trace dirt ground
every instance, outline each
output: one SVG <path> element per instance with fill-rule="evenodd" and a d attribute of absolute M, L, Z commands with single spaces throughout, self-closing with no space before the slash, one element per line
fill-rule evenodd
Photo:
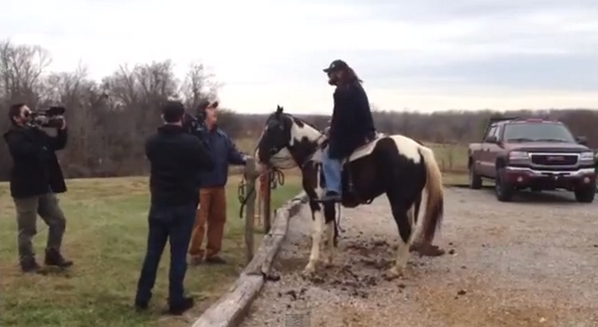
<path fill-rule="evenodd" d="M 274 326 L 312 326 L 441 327 L 445 326 L 480 327 L 510 326 L 515 327 L 539 326 L 546 327 L 598 327 L 598 204 L 577 204 L 568 193 L 523 194 L 513 203 L 499 203 L 490 190 L 472 190 L 447 187 L 444 226 L 436 243 L 449 252 L 436 258 L 412 256 L 405 277 L 386 281 L 384 274 L 395 254 L 393 248 L 397 241 L 398 234 L 385 197 L 355 210 L 343 209 L 341 225 L 344 229 L 334 265 L 328 268 L 321 264 L 315 277 L 307 281 L 299 275 L 309 256 L 309 234 L 311 219 L 307 208 L 291 221 L 290 230 L 277 263 L 281 281 L 268 283 L 242 326 L 247 327 Z"/>

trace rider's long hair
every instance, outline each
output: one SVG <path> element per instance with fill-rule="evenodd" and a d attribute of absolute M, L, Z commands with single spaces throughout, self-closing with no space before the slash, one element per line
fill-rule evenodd
<path fill-rule="evenodd" d="M 363 81 L 362 81 L 351 67 L 347 67 L 343 73 L 341 82 L 344 84 L 350 84 L 354 82 L 363 83 Z"/>

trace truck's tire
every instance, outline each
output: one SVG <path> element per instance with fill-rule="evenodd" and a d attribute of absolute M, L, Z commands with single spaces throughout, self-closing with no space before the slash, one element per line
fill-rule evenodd
<path fill-rule="evenodd" d="M 596 187 L 598 187 L 594 184 L 593 186 L 575 189 L 574 192 L 576 200 L 581 203 L 592 203 L 594 200 L 596 193 Z"/>
<path fill-rule="evenodd" d="M 501 202 L 510 202 L 515 194 L 515 190 L 512 186 L 507 183 L 503 181 L 503 177 L 502 177 L 504 169 L 500 168 L 501 169 L 497 169 L 495 183 L 495 194 L 497 199 Z"/>
<path fill-rule="evenodd" d="M 471 164 L 469 168 L 469 188 L 472 189 L 481 189 L 483 181 L 482 180 L 481 176 L 476 173 L 475 169 L 473 164 Z"/>

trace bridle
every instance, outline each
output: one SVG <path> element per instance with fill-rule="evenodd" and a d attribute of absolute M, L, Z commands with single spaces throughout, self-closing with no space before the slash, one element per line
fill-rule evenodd
<path fill-rule="evenodd" d="M 316 148 L 310 153 L 308 153 L 302 163 L 296 162 L 297 166 L 302 170 L 306 164 L 310 162 L 310 160 L 316 152 L 326 146 L 328 142 L 328 134 L 317 129 L 316 129 L 321 135 L 313 141 L 316 143 Z M 286 147 L 288 149 L 290 146 L 290 139 L 282 146 L 278 145 L 274 145 L 267 151 L 270 156 L 269 161 L 271 161 L 274 156 Z M 276 119 L 275 122 L 272 122 L 267 125 L 266 129 L 275 128 L 279 129 L 281 131 L 285 130 L 284 122 L 280 119 Z M 291 118 L 291 115 L 285 114 L 287 117 Z"/>

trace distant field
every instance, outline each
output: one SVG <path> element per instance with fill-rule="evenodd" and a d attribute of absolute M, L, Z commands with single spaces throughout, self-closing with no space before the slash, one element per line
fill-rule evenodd
<path fill-rule="evenodd" d="M 467 166 L 468 160 L 467 145 L 457 144 L 449 144 L 429 143 L 423 142 L 433 150 L 442 171 L 448 173 L 465 173 L 469 170 Z"/>
<path fill-rule="evenodd" d="M 423 142 L 434 151 L 436 158 L 441 169 L 444 173 L 457 174 L 463 174 L 467 172 L 467 145 L 459 144 L 444 144 Z M 237 147 L 242 151 L 246 153 L 253 154 L 255 149 L 257 139 L 247 138 L 236 140 Z M 243 170 L 239 168 L 232 168 L 231 173 L 239 173 Z M 295 170 L 293 170 L 288 173 L 295 174 L 299 172 Z"/>

